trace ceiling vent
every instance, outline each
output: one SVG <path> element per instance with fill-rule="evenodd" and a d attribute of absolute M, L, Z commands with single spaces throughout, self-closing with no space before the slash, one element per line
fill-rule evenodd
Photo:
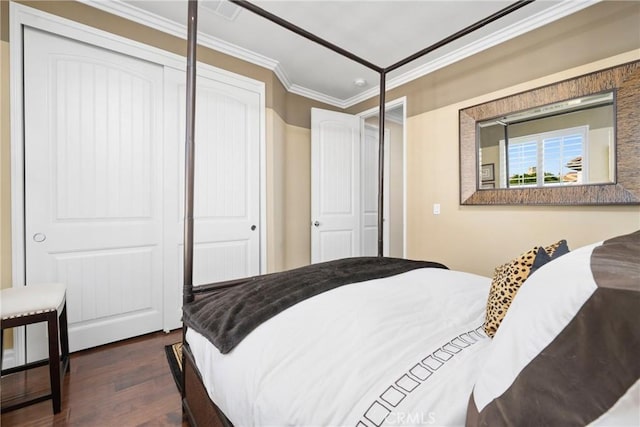
<path fill-rule="evenodd" d="M 238 15 L 241 9 L 241 7 L 226 0 L 206 0 L 201 3 L 203 7 L 232 22 Z"/>

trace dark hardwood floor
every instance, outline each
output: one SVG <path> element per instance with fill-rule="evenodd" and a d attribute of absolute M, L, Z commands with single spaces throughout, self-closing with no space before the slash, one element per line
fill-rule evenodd
<path fill-rule="evenodd" d="M 2 426 L 171 426 L 188 426 L 182 418 L 180 395 L 170 373 L 163 346 L 181 340 L 181 330 L 169 333 L 159 332 L 80 352 L 71 354 L 71 370 L 64 378 L 62 412 L 54 416 L 50 400 L 1 415 Z M 20 399 L 27 393 L 34 395 L 49 388 L 47 366 L 24 373 L 19 373 L 2 379 L 2 401 L 6 403 L 9 399 Z"/>

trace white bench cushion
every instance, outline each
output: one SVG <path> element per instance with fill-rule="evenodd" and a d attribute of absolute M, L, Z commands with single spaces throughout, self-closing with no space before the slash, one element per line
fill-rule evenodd
<path fill-rule="evenodd" d="M 45 283 L 33 285 L 3 289 L 0 294 L 0 311 L 2 319 L 6 319 L 41 313 L 52 311 L 61 311 L 65 301 L 66 285 L 59 283 Z"/>

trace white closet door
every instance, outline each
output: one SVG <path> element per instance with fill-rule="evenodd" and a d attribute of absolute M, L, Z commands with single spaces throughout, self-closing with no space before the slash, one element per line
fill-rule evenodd
<path fill-rule="evenodd" d="M 360 118 L 351 115 L 312 108 L 312 202 L 311 210 L 312 220 L 311 234 L 312 248 L 312 262 L 316 263 L 341 258 L 359 256 L 361 252 L 360 229 L 361 216 L 360 175 Z"/>
<path fill-rule="evenodd" d="M 194 217 L 194 266 L 193 281 L 195 285 L 204 284 L 256 275 L 260 273 L 260 95 L 256 92 L 224 82 L 211 73 L 201 70 L 197 76 L 195 148 Z M 167 75 L 167 108 L 174 109 L 181 120 L 172 132 L 181 143 L 175 146 L 174 154 L 167 157 L 167 170 L 173 170 L 177 175 L 177 187 L 167 191 L 179 200 L 166 234 L 171 238 L 168 256 L 175 261 L 175 267 L 169 266 L 169 276 L 177 274 L 177 281 L 182 284 L 183 272 L 184 165 L 185 105 L 185 80 L 184 73 L 173 71 Z"/>
<path fill-rule="evenodd" d="M 25 197 L 26 283 L 59 281 L 67 284 L 67 299 L 71 351 L 78 350 L 161 329 L 163 288 L 162 259 L 162 94 L 163 67 L 135 58 L 45 32 L 24 27 Z M 30 344 L 30 361 L 40 356 L 31 352 L 35 347 Z M 40 332 L 29 330 L 28 338 Z"/>

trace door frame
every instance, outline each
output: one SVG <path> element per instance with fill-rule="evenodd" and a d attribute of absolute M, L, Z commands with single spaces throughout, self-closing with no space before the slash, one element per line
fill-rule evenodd
<path fill-rule="evenodd" d="M 27 26 L 131 56 L 180 71 L 186 71 L 186 61 L 184 57 L 140 42 L 129 39 L 17 3 L 10 1 L 10 118 L 11 132 L 10 139 L 11 161 L 11 225 L 12 287 L 24 286 L 26 281 L 25 232 L 24 162 L 23 79 L 23 26 Z M 257 92 L 260 97 L 260 129 L 259 133 L 260 159 L 260 272 L 267 272 L 266 214 L 266 122 L 265 83 L 199 62 L 198 69 L 214 74 L 222 81 Z M 24 328 L 18 328 L 14 334 L 12 364 L 17 365 L 22 364 L 26 360 Z M 163 329 L 167 332 L 172 317 L 168 311 L 167 296 L 173 295 L 167 283 L 163 283 Z M 163 140 L 163 151 L 165 146 L 167 142 Z"/>
<path fill-rule="evenodd" d="M 407 142 L 407 109 L 406 105 L 407 98 L 404 96 L 385 103 L 385 111 L 391 109 L 401 106 L 403 107 L 402 122 L 403 131 L 402 132 L 402 164 L 403 166 L 402 181 L 403 188 L 402 193 L 403 218 L 402 243 L 402 256 L 404 259 L 407 255 L 407 156 L 407 150 L 406 146 Z M 367 118 L 379 115 L 379 107 L 375 107 L 359 113 L 355 115 L 361 118 L 361 128 L 364 129 L 364 123 Z M 386 206 L 388 201 L 388 196 L 386 193 L 384 200 Z"/>
<path fill-rule="evenodd" d="M 360 156 L 362 162 L 364 158 L 364 152 L 366 133 L 367 129 L 373 129 L 378 137 L 379 128 L 378 124 L 372 124 L 362 120 Z M 385 140 L 384 151 L 384 171 L 390 170 L 390 129 L 385 128 L 384 135 Z M 361 245 L 361 255 L 364 255 L 364 239 L 365 215 L 364 208 L 365 204 L 364 199 L 365 196 L 362 190 L 363 185 L 361 185 L 361 237 L 360 241 Z M 390 247 L 389 240 L 390 232 L 389 227 L 384 226 L 383 231 L 383 256 L 389 256 Z M 390 216 L 390 208 L 389 197 L 384 197 L 383 216 L 384 224 L 387 224 Z M 383 183 L 384 193 L 386 196 L 389 192 L 390 183 L 389 174 L 385 173 Z M 364 183 L 364 168 L 361 168 L 361 184 Z"/>

